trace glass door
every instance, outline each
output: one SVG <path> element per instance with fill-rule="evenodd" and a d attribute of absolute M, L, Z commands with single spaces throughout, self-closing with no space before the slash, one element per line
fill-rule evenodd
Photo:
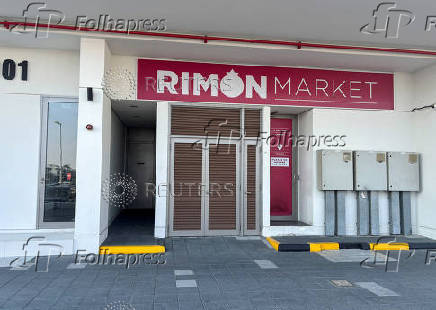
<path fill-rule="evenodd" d="M 78 105 L 77 100 L 73 99 L 59 98 L 44 98 L 42 106 L 41 164 L 40 169 L 39 212 L 39 228 L 65 228 L 74 227 L 76 194 L 76 165 L 77 131 Z"/>

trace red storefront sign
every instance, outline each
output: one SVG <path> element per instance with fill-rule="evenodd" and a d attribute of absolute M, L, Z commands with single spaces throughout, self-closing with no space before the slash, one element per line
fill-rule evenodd
<path fill-rule="evenodd" d="M 138 79 L 137 96 L 139 100 L 181 101 L 188 102 L 220 102 L 277 105 L 305 106 L 394 110 L 394 95 L 393 74 L 312 69 L 284 67 L 231 65 L 175 61 L 144 59 L 138 59 Z"/>

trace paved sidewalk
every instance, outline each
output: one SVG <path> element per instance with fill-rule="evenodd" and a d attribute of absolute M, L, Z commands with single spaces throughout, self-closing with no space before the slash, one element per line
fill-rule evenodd
<path fill-rule="evenodd" d="M 402 252 L 398 272 L 385 272 L 385 265 L 373 266 L 369 260 L 362 267 L 359 261 L 364 253 L 360 253 L 357 260 L 350 259 L 343 262 L 315 253 L 280 253 L 272 250 L 259 238 L 212 237 L 208 238 L 173 238 L 165 240 L 167 251 L 164 264 L 137 264 L 127 269 L 123 266 L 111 265 L 74 265 L 72 255 L 50 261 L 48 272 L 35 272 L 31 267 L 27 270 L 12 270 L 0 267 L 0 309 L 117 309 L 168 309 L 172 310 L 221 309 L 237 310 L 242 309 L 280 310 L 291 309 L 434 309 L 436 301 L 436 262 L 425 265 L 426 251 L 417 251 L 411 257 L 409 252 Z M 394 258 L 389 265 L 390 270 L 395 270 L 396 266 Z M 350 253 L 349 257 L 356 258 L 356 253 Z M 334 283 L 330 280 L 347 280 Z M 398 253 L 391 253 L 396 257 Z"/>

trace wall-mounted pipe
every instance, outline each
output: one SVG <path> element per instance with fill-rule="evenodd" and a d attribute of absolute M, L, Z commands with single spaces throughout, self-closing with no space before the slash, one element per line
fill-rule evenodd
<path fill-rule="evenodd" d="M 197 40 L 205 44 L 212 42 L 229 42 L 249 44 L 256 44 L 276 46 L 282 46 L 295 47 L 296 49 L 309 48 L 329 50 L 367 51 L 371 52 L 392 53 L 396 54 L 436 56 L 436 51 L 411 49 L 388 48 L 346 45 L 327 44 L 298 41 L 269 40 L 263 39 L 252 39 L 214 36 L 187 34 L 183 34 L 162 32 L 132 31 L 126 31 L 106 29 L 97 29 L 67 25 L 54 25 L 39 23 L 38 24 L 25 22 L 13 21 L 1 21 L 0 25 L 3 25 L 6 29 L 10 29 L 12 27 L 36 27 L 79 32 L 87 32 L 108 33 L 122 35 L 132 35 L 185 40 Z"/>

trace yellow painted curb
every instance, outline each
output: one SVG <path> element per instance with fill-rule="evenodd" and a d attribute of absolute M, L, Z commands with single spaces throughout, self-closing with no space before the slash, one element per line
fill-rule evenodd
<path fill-rule="evenodd" d="M 100 254 L 138 254 L 159 253 L 165 253 L 165 247 L 160 245 L 131 245 L 129 246 L 101 246 L 100 249 Z"/>
<path fill-rule="evenodd" d="M 278 251 L 279 245 L 280 243 L 276 240 L 270 237 L 266 237 L 266 239 L 275 250 Z"/>
<path fill-rule="evenodd" d="M 310 247 L 310 252 L 317 252 L 327 250 L 339 250 L 339 243 L 335 242 L 328 242 L 326 243 L 309 243 Z"/>
<path fill-rule="evenodd" d="M 409 246 L 408 243 L 370 243 L 370 250 L 374 251 L 378 251 L 397 250 L 409 250 Z"/>

